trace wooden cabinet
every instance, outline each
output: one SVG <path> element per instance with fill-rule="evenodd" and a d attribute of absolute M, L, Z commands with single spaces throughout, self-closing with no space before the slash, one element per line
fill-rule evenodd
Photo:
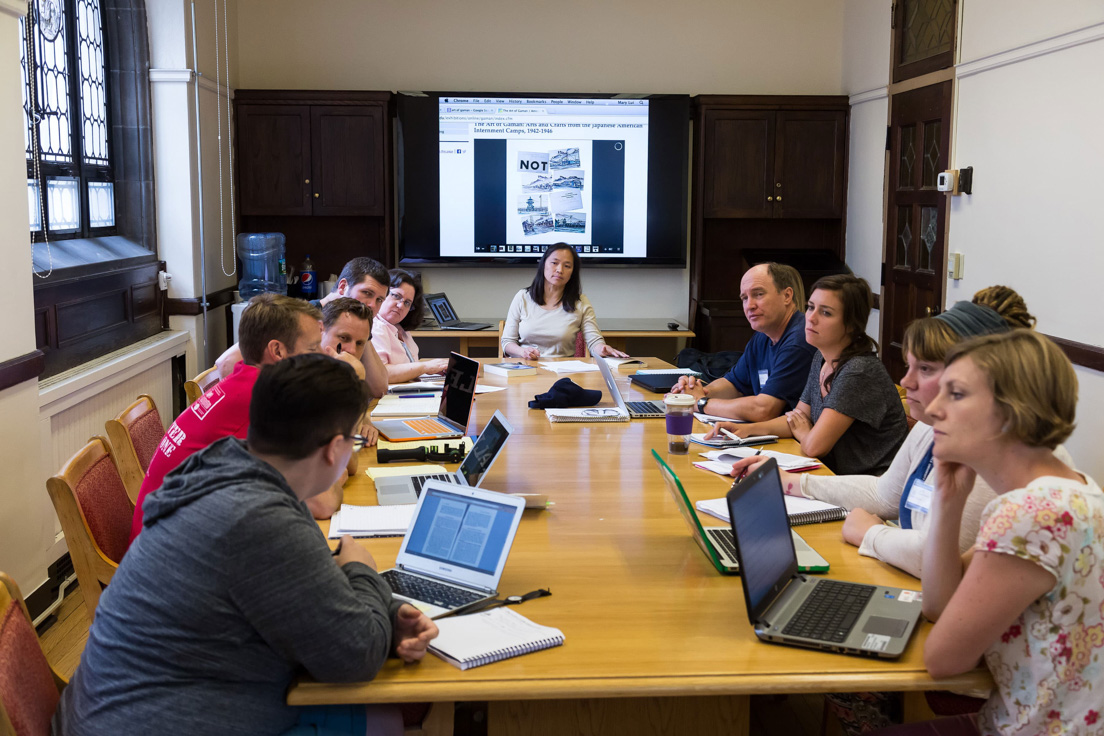
<path fill-rule="evenodd" d="M 751 327 L 740 323 L 739 281 L 748 267 L 764 260 L 776 260 L 794 265 L 809 279 L 837 269 L 843 258 L 847 149 L 848 103 L 846 97 L 738 96 L 701 95 L 695 98 L 695 131 L 690 298 L 691 319 L 702 338 L 696 341 L 698 348 L 708 351 L 743 349 Z M 698 331 L 699 321 L 712 327 Z M 723 321 L 714 318 L 719 314 L 727 315 Z"/>
<path fill-rule="evenodd" d="M 701 129 L 705 149 L 703 162 L 706 168 L 703 192 L 703 217 L 842 217 L 844 202 L 844 170 L 845 111 L 796 111 L 776 112 L 725 107 L 711 108 L 702 109 L 703 119 Z"/>
<path fill-rule="evenodd" d="M 390 92 L 275 90 L 236 90 L 235 97 L 236 143 L 240 231 L 281 231 L 287 238 L 287 262 L 296 267 L 310 254 L 322 279 L 339 271 L 347 260 L 359 256 L 373 257 L 388 265 L 392 263 L 391 113 L 392 99 Z"/>

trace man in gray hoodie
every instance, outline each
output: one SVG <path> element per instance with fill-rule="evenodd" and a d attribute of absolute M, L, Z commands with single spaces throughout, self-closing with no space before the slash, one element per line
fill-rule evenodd
<path fill-rule="evenodd" d="M 321 681 L 371 680 L 391 652 L 410 663 L 422 658 L 438 627 L 415 608 L 394 600 L 368 551 L 349 536 L 343 539 L 336 559 L 303 501 L 330 488 L 345 467 L 354 448 L 354 427 L 368 406 L 365 388 L 350 366 L 327 356 L 310 354 L 291 357 L 263 369 L 254 387 L 247 444 L 230 436 L 189 457 L 146 502 L 146 528 L 129 550 L 100 601 L 82 659 L 62 697 L 52 728 L 60 734 L 113 734 L 149 730 L 162 733 L 278 734 L 296 725 L 300 712 L 284 703 L 292 677 L 302 671 Z"/>

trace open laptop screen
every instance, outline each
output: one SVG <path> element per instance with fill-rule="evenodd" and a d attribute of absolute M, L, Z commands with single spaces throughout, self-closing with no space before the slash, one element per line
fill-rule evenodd
<path fill-rule="evenodd" d="M 749 617 L 754 623 L 798 571 L 797 561 L 776 460 L 772 457 L 729 491 L 727 498 L 746 599 Z"/>
<path fill-rule="evenodd" d="M 442 292 L 437 294 L 430 294 L 425 296 L 426 302 L 438 323 L 445 324 L 458 321 L 458 318 L 447 298 Z"/>
<path fill-rule="evenodd" d="M 439 415 L 447 418 L 462 427 L 467 426 L 476 385 L 479 366 L 478 361 L 452 352 L 445 377 L 439 411 Z"/>
<path fill-rule="evenodd" d="M 515 506 L 471 498 L 427 488 L 413 527 L 409 530 L 405 553 L 491 575 L 495 573 L 504 548 L 509 540 L 515 513 Z"/>
<path fill-rule="evenodd" d="M 509 431 L 496 412 L 487 425 L 460 466 L 460 472 L 468 485 L 473 487 L 478 486 L 482 477 L 490 467 L 509 435 Z"/>

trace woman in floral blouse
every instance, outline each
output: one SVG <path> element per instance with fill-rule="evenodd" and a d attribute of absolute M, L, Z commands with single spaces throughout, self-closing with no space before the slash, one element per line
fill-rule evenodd
<path fill-rule="evenodd" d="M 935 622 L 925 646 L 925 663 L 932 677 L 946 677 L 972 670 L 983 656 L 997 687 L 979 714 L 892 729 L 893 733 L 985 734 L 1104 733 L 1104 496 L 1096 483 L 1055 458 L 1052 450 L 1073 431 L 1078 385 L 1069 359 L 1046 337 L 1023 329 L 964 342 L 949 352 L 938 395 L 926 411 L 933 421 L 937 481 L 922 569 L 924 615 Z M 958 534 L 964 505 L 977 473 L 999 494 L 984 510 L 976 544 L 965 557 L 959 557 Z"/>

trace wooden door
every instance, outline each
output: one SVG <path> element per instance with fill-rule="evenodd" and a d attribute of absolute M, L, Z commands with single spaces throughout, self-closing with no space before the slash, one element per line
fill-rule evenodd
<path fill-rule="evenodd" d="M 944 236 L 947 213 L 947 195 L 936 190 L 936 176 L 947 168 L 949 159 L 952 83 L 948 81 L 892 96 L 889 193 L 882 301 L 882 359 L 895 381 L 903 375 L 905 366 L 901 353 L 901 344 L 905 327 L 912 319 L 936 314 L 942 307 L 946 264 Z"/>
<path fill-rule="evenodd" d="M 838 218 L 843 214 L 845 195 L 845 157 L 846 115 L 843 111 L 798 111 L 777 113 L 773 191 L 775 200 L 774 217 Z"/>
<path fill-rule="evenodd" d="M 771 111 L 751 111 L 715 109 L 705 111 L 703 127 L 705 169 L 703 173 L 704 217 L 765 218 L 773 217 L 773 199 L 775 113 Z"/>
<path fill-rule="evenodd" d="M 310 108 L 302 105 L 242 105 L 237 106 L 237 150 L 241 214 L 246 216 L 257 215 L 310 215 L 312 211 L 311 194 Z"/>
<path fill-rule="evenodd" d="M 311 106 L 311 118 L 313 166 L 313 215 L 384 215 L 385 199 L 382 183 L 385 178 L 381 173 L 385 158 L 384 154 L 383 107 L 379 105 L 345 105 Z"/>

